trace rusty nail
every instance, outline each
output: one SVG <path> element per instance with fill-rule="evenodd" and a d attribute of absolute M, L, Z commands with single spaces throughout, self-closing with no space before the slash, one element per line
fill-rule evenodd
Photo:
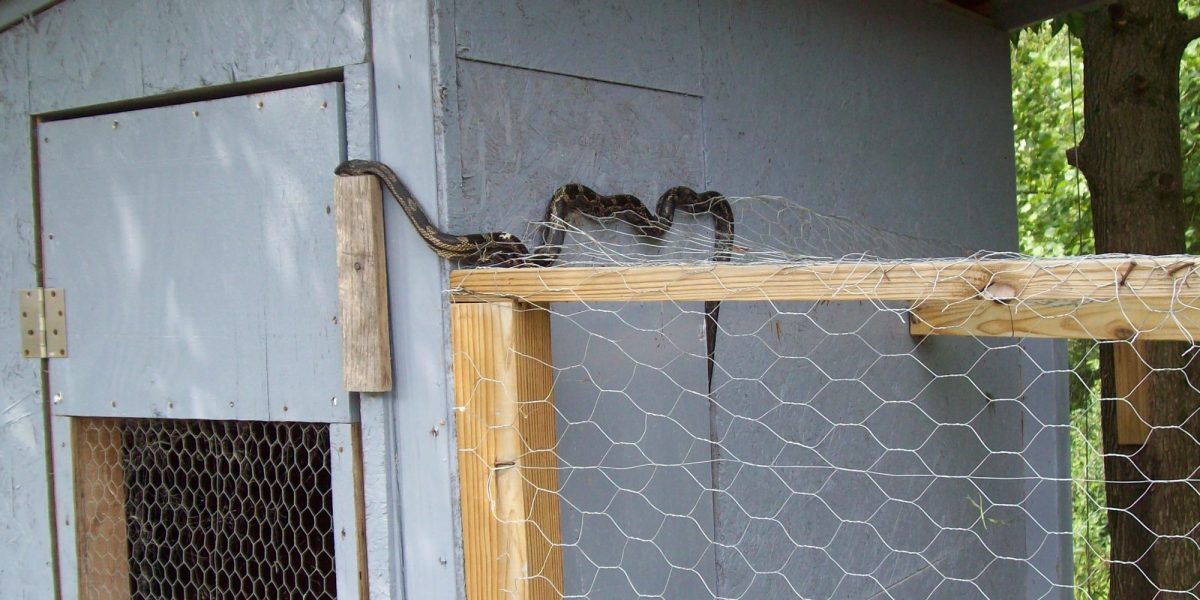
<path fill-rule="evenodd" d="M 1118 286 L 1124 286 L 1128 277 L 1133 270 L 1137 265 L 1136 261 L 1130 261 L 1124 268 L 1120 274 L 1118 282 Z"/>
<path fill-rule="evenodd" d="M 1173 276 L 1182 270 L 1187 268 L 1194 267 L 1196 263 L 1190 261 L 1177 263 L 1168 268 L 1167 273 L 1169 276 Z"/>

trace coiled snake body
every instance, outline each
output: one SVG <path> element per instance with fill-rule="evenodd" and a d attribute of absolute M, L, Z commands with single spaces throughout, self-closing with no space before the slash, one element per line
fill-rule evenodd
<path fill-rule="evenodd" d="M 556 262 L 567 230 L 561 226 L 573 212 L 595 218 L 616 217 L 632 226 L 638 234 L 659 239 L 671 229 L 677 209 L 694 214 L 709 212 L 714 218 L 714 261 L 729 261 L 732 256 L 734 229 L 732 207 L 724 196 L 714 191 L 699 193 L 687 187 L 672 187 L 660 197 L 653 214 L 637 196 L 622 194 L 605 196 L 581 184 L 567 184 L 557 189 L 549 202 L 540 228 L 541 244 L 532 251 L 517 237 L 507 232 L 491 232 L 456 235 L 444 233 L 434 225 L 406 187 L 388 166 L 380 162 L 364 160 L 348 160 L 335 168 L 335 174 L 341 176 L 374 175 L 394 197 L 422 239 L 438 255 L 467 265 L 504 267 L 549 266 Z M 719 301 L 705 302 L 708 377 L 711 388 Z"/>

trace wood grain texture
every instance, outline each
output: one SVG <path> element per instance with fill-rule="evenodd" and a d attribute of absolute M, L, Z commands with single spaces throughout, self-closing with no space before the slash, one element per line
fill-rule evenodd
<path fill-rule="evenodd" d="M 365 539 L 365 506 L 363 489 L 361 428 L 359 423 L 329 424 L 330 464 L 331 475 L 335 565 L 337 598 L 349 600 L 368 600 L 367 561 Z"/>
<path fill-rule="evenodd" d="M 1140 340 L 1191 340 L 1200 338 L 1200 306 L 1160 300 L 1145 301 L 1133 298 L 1124 298 L 1116 301 L 1079 303 L 1071 301 L 1002 303 L 991 300 L 971 300 L 955 302 L 934 301 L 913 306 L 910 332 L 914 335 L 989 336 L 1000 337 L 1036 337 L 1066 339 L 1123 340 L 1135 337 Z"/>
<path fill-rule="evenodd" d="M 363 475 L 363 448 L 361 424 L 352 424 L 354 487 L 357 535 L 357 576 L 359 580 L 358 591 L 359 598 L 365 600 L 371 598 L 369 586 L 367 544 L 366 533 L 367 529 L 366 522 L 365 489 Z"/>
<path fill-rule="evenodd" d="M 336 177 L 334 186 L 338 259 L 338 281 L 343 349 L 343 375 L 345 388 L 350 391 L 380 392 L 392 389 L 391 356 L 386 263 L 383 221 L 382 194 L 379 182 L 371 176 Z"/>
<path fill-rule="evenodd" d="M 78 418 L 72 424 L 75 503 L 77 524 L 78 596 L 84 599 L 106 600 L 130 598 L 128 555 L 126 529 L 124 473 L 121 460 L 123 442 L 120 424 L 111 420 Z"/>
<path fill-rule="evenodd" d="M 1153 388 L 1148 378 L 1151 370 L 1146 362 L 1149 356 L 1149 347 L 1146 341 L 1140 339 L 1128 344 L 1118 344 L 1113 347 L 1114 359 L 1114 375 L 1116 394 L 1116 422 L 1118 443 L 1122 445 L 1141 445 L 1145 443 L 1150 433 L 1151 407 L 1151 393 Z"/>
<path fill-rule="evenodd" d="M 555 413 L 553 404 L 549 314 L 546 310 L 510 302 L 466 302 L 453 305 L 451 312 L 460 478 L 460 495 L 467 594 L 471 600 L 510 598 L 537 600 L 562 598 L 563 584 L 557 470 Z"/>
<path fill-rule="evenodd" d="M 1104 301 L 1127 295 L 1148 301 L 1175 299 L 1192 305 L 1200 296 L 1200 287 L 1194 287 L 1200 257 L 1139 257 L 1135 259 L 1014 260 L 890 261 L 834 261 L 775 264 L 707 264 L 630 267 L 570 267 L 455 270 L 449 280 L 458 297 L 474 295 L 517 298 L 528 302 L 665 300 L 676 301 L 711 300 L 734 301 L 794 300 L 803 301 L 841 300 L 954 301 L 983 297 L 987 291 L 1014 301 Z"/>

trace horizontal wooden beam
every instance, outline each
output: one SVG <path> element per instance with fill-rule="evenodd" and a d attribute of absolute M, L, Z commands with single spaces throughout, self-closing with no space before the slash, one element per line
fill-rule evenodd
<path fill-rule="evenodd" d="M 1130 296 L 1104 302 L 1022 302 L 1006 303 L 989 300 L 970 300 L 954 302 L 931 301 L 913 307 L 910 330 L 913 335 L 939 335 L 1111 340 L 1200 340 L 1200 305 L 1154 299 L 1141 299 Z"/>
<path fill-rule="evenodd" d="M 1180 301 L 1192 306 L 1200 300 L 1199 257 L 1140 257 L 1037 260 L 1027 259 L 1005 260 L 967 259 L 919 262 L 866 260 L 817 261 L 773 264 L 713 264 L 619 267 L 569 267 L 455 270 L 449 280 L 456 301 L 493 297 L 511 297 L 534 303 L 570 301 L 799 301 L 866 300 L 914 302 L 980 300 L 1002 300 L 1010 303 L 1059 301 L 1100 302 L 1129 297 L 1147 301 Z"/>

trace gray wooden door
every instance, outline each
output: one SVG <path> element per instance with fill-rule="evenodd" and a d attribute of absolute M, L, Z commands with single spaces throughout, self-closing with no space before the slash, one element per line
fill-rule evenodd
<path fill-rule="evenodd" d="M 66 288 L 69 358 L 51 360 L 50 383 L 56 415 L 348 422 L 356 417 L 341 383 L 334 220 L 330 207 L 333 170 L 342 155 L 340 84 L 330 83 L 280 91 L 43 123 L 38 126 L 43 244 L 47 287 Z"/>

